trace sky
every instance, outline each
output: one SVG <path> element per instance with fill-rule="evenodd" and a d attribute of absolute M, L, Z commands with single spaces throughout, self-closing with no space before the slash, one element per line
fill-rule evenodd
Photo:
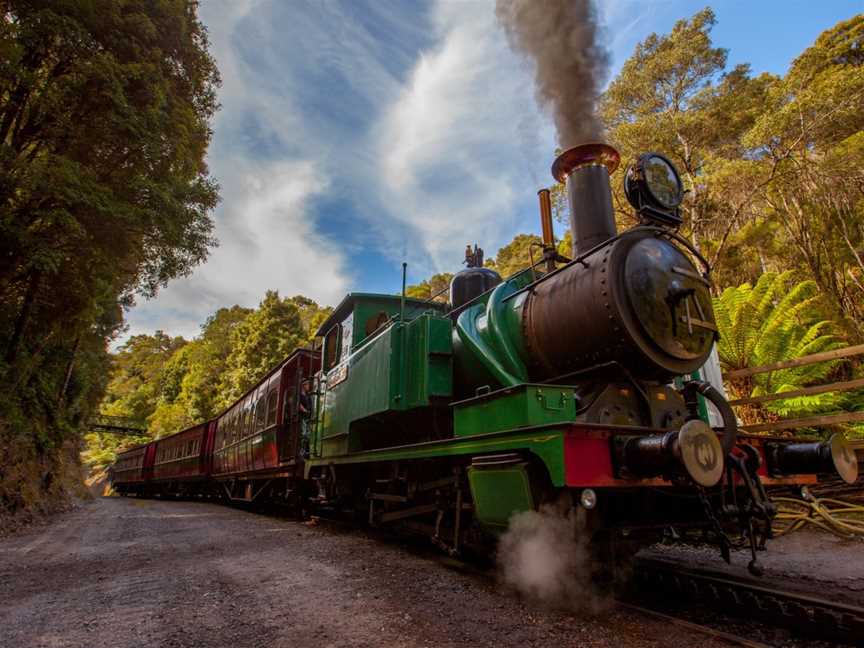
<path fill-rule="evenodd" d="M 256 306 L 269 288 L 285 296 L 303 294 L 323 304 L 334 305 L 349 291 L 398 293 L 403 259 L 408 263 L 408 283 L 416 283 L 434 273 L 459 271 L 466 243 L 478 243 L 491 256 L 517 233 L 539 231 L 535 191 L 552 183 L 549 171 L 556 145 L 551 119 L 535 102 L 531 63 L 510 49 L 494 15 L 494 2 L 479 0 L 202 0 L 198 14 L 207 28 L 222 82 L 208 157 L 209 170 L 220 186 L 221 202 L 212 214 L 219 245 L 189 276 L 174 280 L 152 300 L 141 299 L 127 314 L 128 330 L 116 344 L 130 335 L 158 330 L 192 339 L 206 318 L 224 305 Z M 715 45 L 729 49 L 728 66 L 750 62 L 754 73 L 784 74 L 792 60 L 827 28 L 864 10 L 863 0 L 717 0 L 711 5 L 719 21 L 711 34 Z M 597 0 L 603 41 L 611 56 L 611 80 L 639 42 L 652 33 L 668 33 L 677 20 L 690 17 L 705 6 L 704 0 Z"/>

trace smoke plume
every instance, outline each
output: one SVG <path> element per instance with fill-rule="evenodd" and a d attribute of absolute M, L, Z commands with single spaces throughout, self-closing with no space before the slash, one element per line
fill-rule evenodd
<path fill-rule="evenodd" d="M 512 516 L 507 532 L 500 538 L 497 557 L 501 578 L 505 584 L 513 587 L 528 600 L 550 607 L 594 614 L 601 612 L 608 604 L 597 593 L 592 583 L 591 559 L 587 545 L 587 534 L 578 532 L 584 525 L 584 510 L 570 508 L 564 512 L 560 506 L 545 505 L 538 511 L 525 511 Z"/>
<path fill-rule="evenodd" d="M 595 112 L 595 104 L 608 70 L 609 55 L 597 42 L 597 25 L 595 13 L 591 0 L 496 0 L 496 15 L 506 32 L 511 46 L 532 58 L 536 64 L 536 92 L 539 103 L 551 109 L 560 145 L 564 148 L 589 141 L 596 141 L 602 139 L 602 126 Z"/>

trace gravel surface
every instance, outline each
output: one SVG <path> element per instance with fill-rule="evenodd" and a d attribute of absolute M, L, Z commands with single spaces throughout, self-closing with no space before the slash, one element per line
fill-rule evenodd
<path fill-rule="evenodd" d="M 539 609 L 500 589 L 491 579 L 446 568 L 440 561 L 366 536 L 360 531 L 310 525 L 215 504 L 115 498 L 99 498 L 59 517 L 52 525 L 0 540 L 0 644 L 3 648 L 76 646 L 121 648 L 210 646 L 214 647 L 447 646 L 713 647 L 727 644 L 635 613 L 614 610 L 592 617 Z"/>

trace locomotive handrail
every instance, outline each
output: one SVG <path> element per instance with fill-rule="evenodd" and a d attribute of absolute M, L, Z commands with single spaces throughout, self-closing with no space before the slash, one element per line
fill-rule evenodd
<path fill-rule="evenodd" d="M 690 242 L 672 230 L 655 226 L 641 225 L 620 233 L 593 247 L 564 265 L 544 275 L 503 299 L 502 303 L 514 298 L 521 293 L 533 290 L 535 286 L 578 263 L 586 265 L 584 259 L 621 238 L 624 235 L 633 232 L 653 232 L 661 236 L 670 237 L 684 246 L 702 263 L 705 269 L 703 276 L 707 281 L 710 270 L 710 265 L 707 261 L 695 248 Z"/>
<path fill-rule="evenodd" d="M 578 263 L 585 265 L 584 259 L 599 250 L 611 244 L 619 239 L 623 233 L 620 233 L 595 246 L 584 253 L 576 257 L 568 263 L 546 274 L 506 297 L 502 299 L 502 303 L 508 301 L 523 292 L 530 291 L 538 284 L 552 277 Z M 627 231 L 629 232 L 640 228 L 635 228 Z"/>

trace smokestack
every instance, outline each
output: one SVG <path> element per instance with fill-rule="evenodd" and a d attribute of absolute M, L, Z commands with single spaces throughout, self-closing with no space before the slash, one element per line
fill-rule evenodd
<path fill-rule="evenodd" d="M 561 154 L 553 163 L 552 174 L 556 180 L 566 184 L 570 213 L 570 223 L 572 238 L 572 253 L 575 258 L 616 235 L 617 231 L 615 223 L 609 177 L 619 165 L 620 157 L 617 151 L 609 145 L 598 143 L 591 143 L 574 147 Z"/>

